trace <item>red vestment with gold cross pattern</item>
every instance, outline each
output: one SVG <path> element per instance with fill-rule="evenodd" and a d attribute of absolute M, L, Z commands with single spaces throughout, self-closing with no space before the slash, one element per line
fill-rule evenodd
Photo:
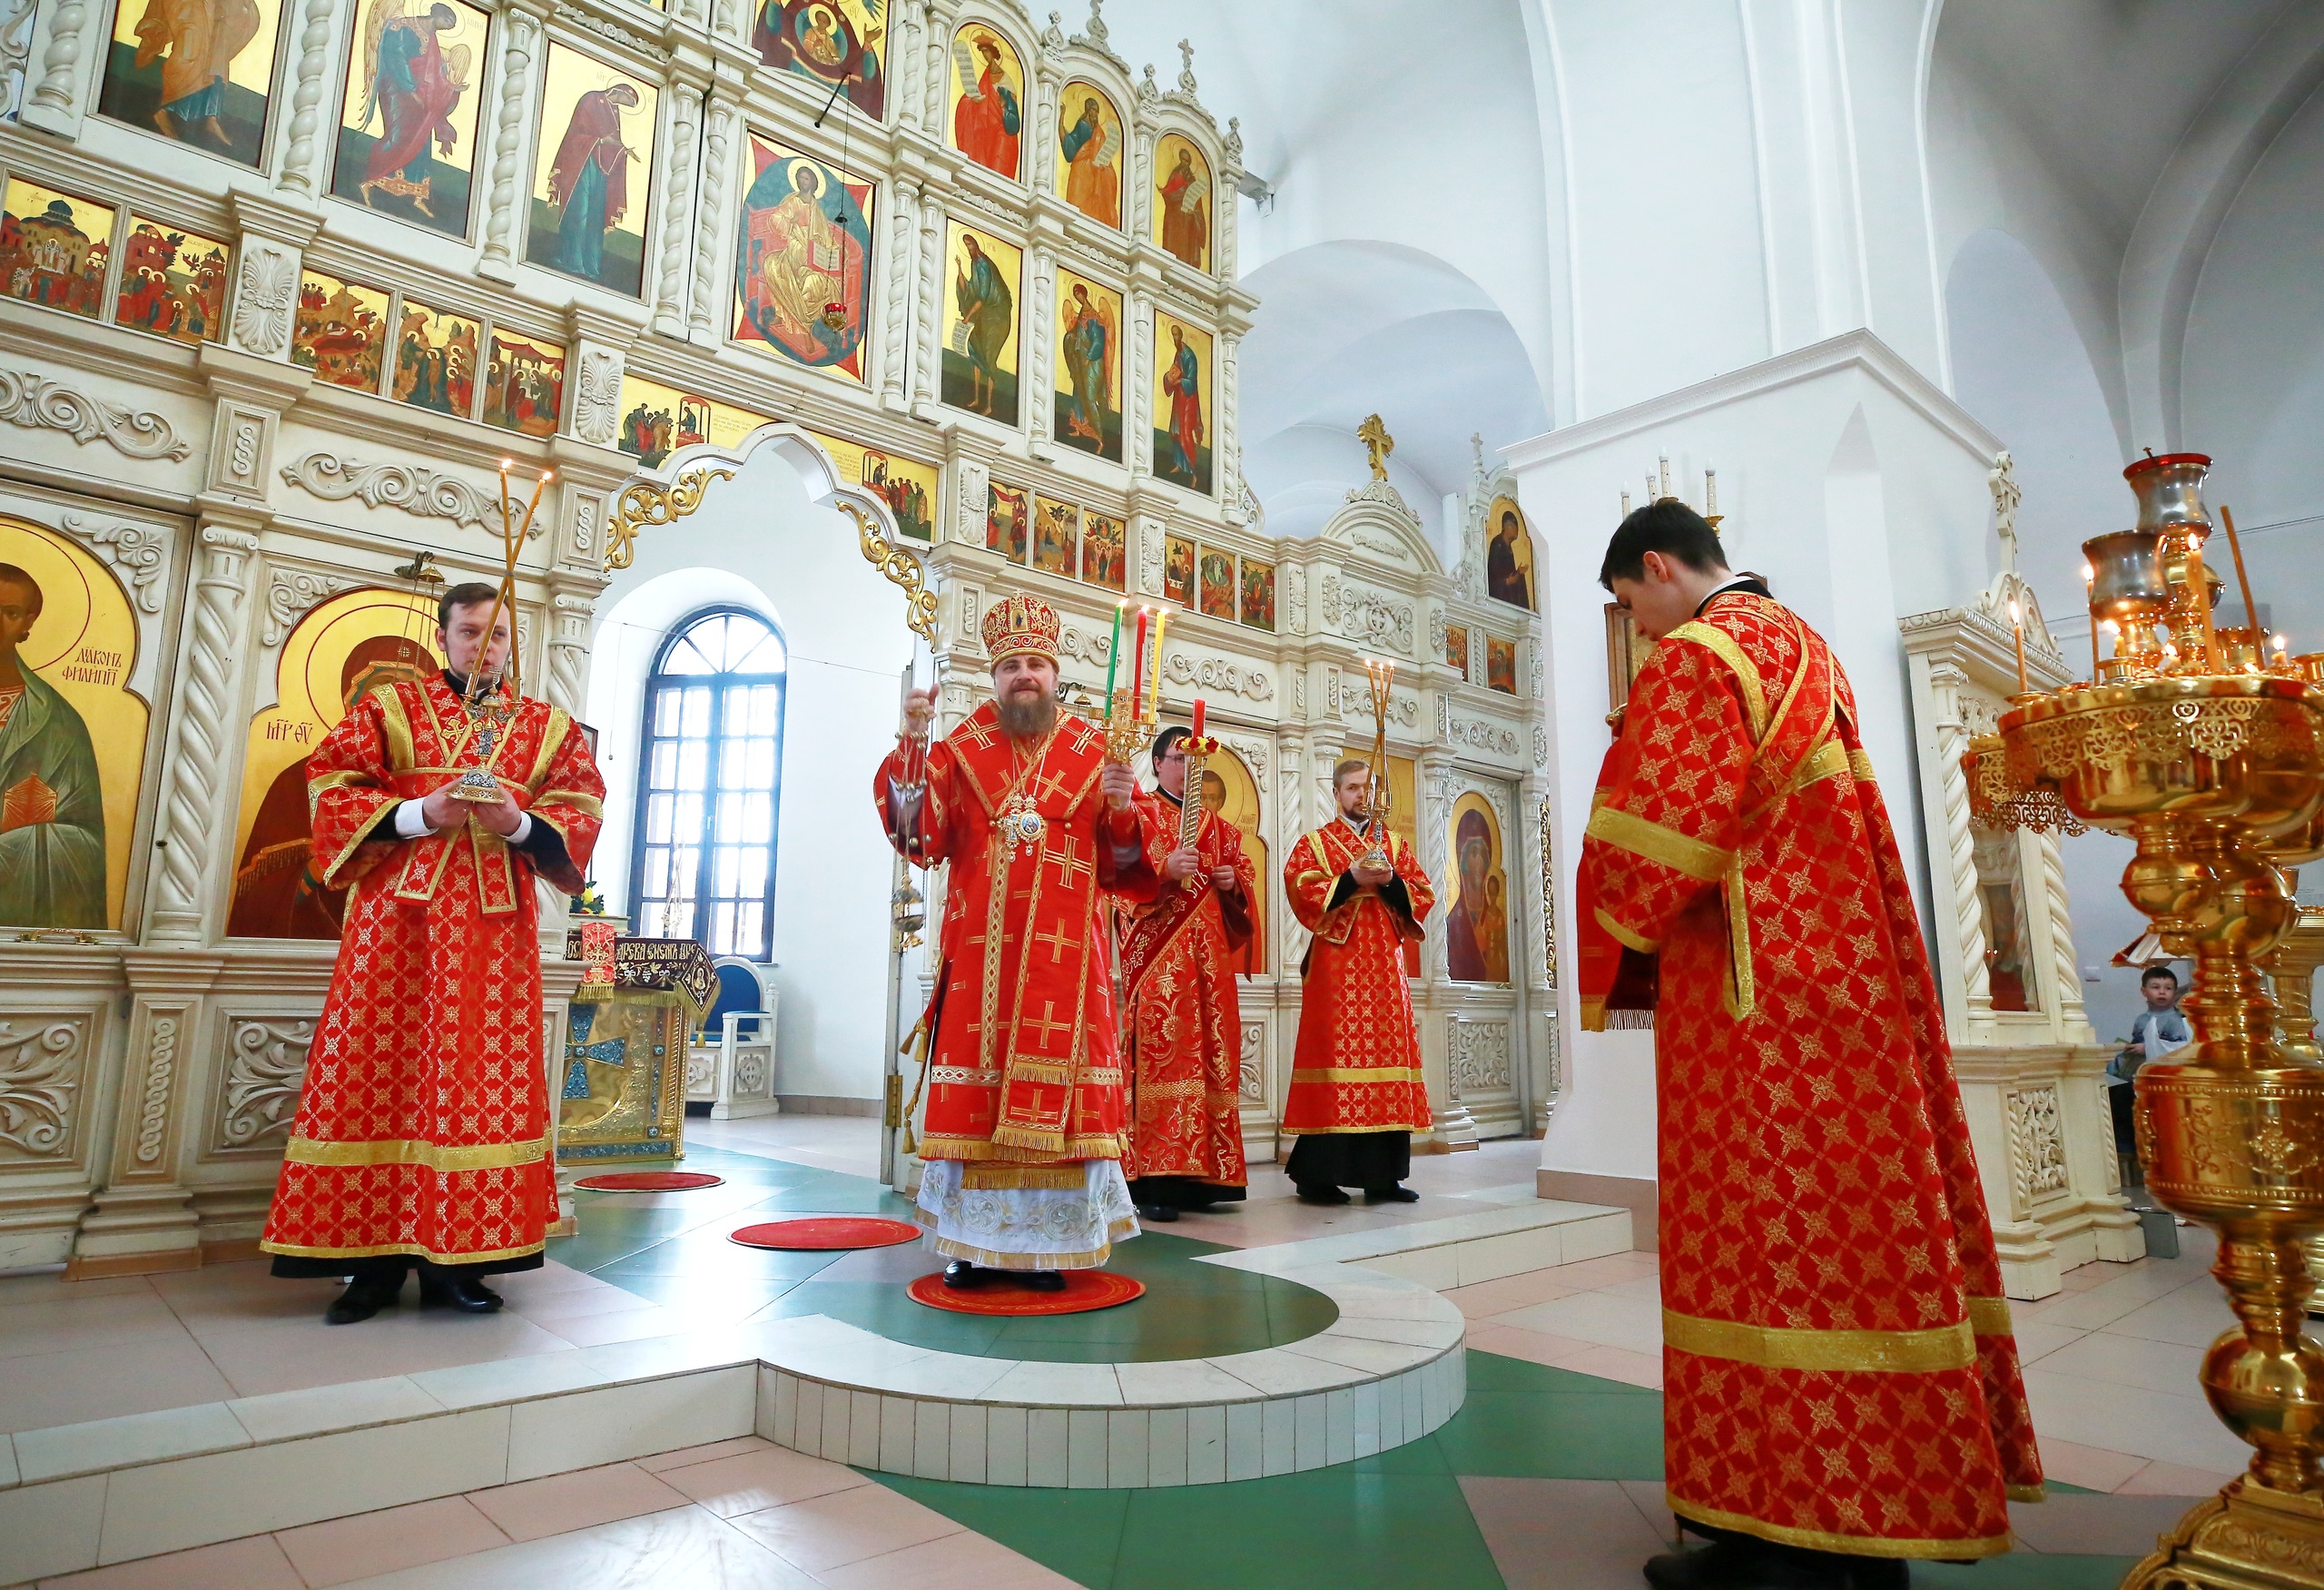
<path fill-rule="evenodd" d="M 409 1255 L 449 1265 L 507 1260 L 539 1252 L 556 1210 L 545 1058 L 536 875 L 569 894 L 580 891 L 601 821 L 604 785 L 585 736 L 565 710 L 521 698 L 487 753 L 459 694 L 440 676 L 381 685 L 362 696 L 309 759 L 313 868 L 325 885 L 350 889 L 339 959 L 310 1051 L 309 1067 L 261 1249 L 274 1254 L 317 1259 Z M 517 805 L 562 837 L 566 862 L 552 875 L 477 822 L 411 840 L 392 837 L 395 809 L 478 765 L 487 765 Z"/>
<path fill-rule="evenodd" d="M 1130 1178 L 1186 1177 L 1221 1186 L 1243 1188 L 1247 1179 L 1240 1112 L 1241 1020 L 1232 957 L 1254 932 L 1247 906 L 1256 874 L 1237 831 L 1213 811 L 1201 810 L 1196 846 L 1202 869 L 1182 884 L 1165 881 L 1154 901 L 1129 909 L 1120 950 L 1128 1033 L 1132 1115 L 1128 1174 Z M 1179 847 L 1183 807 L 1157 792 L 1137 798 L 1147 863 L 1158 875 L 1168 855 Z M 1239 890 L 1225 895 L 1212 883 L 1212 870 L 1223 866 L 1234 869 Z"/>
<path fill-rule="evenodd" d="M 1084 1161 L 1121 1158 L 1126 1123 L 1108 937 L 1102 929 L 1101 891 L 1149 899 L 1158 884 L 1141 854 L 1118 869 L 1113 847 L 1139 844 L 1134 812 L 1108 813 L 1099 785 L 1106 740 L 1098 727 L 1060 712 L 1054 732 L 1029 754 L 1001 730 L 990 700 L 930 748 L 916 838 L 898 848 L 923 867 L 949 862 L 937 986 L 926 1018 L 932 1037 L 921 1159 L 970 1161 L 967 1185 L 980 1189 L 1079 1186 Z M 885 820 L 901 755 L 891 753 L 874 775 L 874 795 Z"/>
<path fill-rule="evenodd" d="M 1344 877 L 1373 846 L 1373 842 L 1344 819 L 1303 835 L 1287 857 L 1284 874 L 1289 903 L 1298 921 L 1314 934 L 1304 965 L 1301 1015 L 1282 1131 L 1296 1134 L 1426 1131 L 1432 1124 L 1417 1028 L 1403 959 L 1403 943 L 1422 935 L 1421 923 L 1433 904 L 1433 889 L 1409 845 L 1391 833 L 1383 839 L 1391 864 L 1411 904 L 1409 917 L 1375 894 L 1353 893 L 1333 904 Z"/>
<path fill-rule="evenodd" d="M 1659 1077 L 1659 1206 L 1668 1500 L 1681 1517 L 1807 1548 L 1876 1556 L 1965 1559 L 2008 1549 L 2007 1498 L 2038 1496 L 2042 1475 L 1985 1204 L 1905 872 L 1860 737 L 1853 694 L 1823 638 L 1768 597 L 1727 591 L 1656 646 L 1637 678 L 1587 826 L 1575 898 L 1584 1028 L 1651 1024 Z"/>

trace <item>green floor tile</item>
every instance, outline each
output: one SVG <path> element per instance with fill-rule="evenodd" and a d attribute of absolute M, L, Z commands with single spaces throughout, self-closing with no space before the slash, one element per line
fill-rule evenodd
<path fill-rule="evenodd" d="M 1433 1435 L 1454 1473 L 1462 1475 L 1581 1479 L 1659 1479 L 1662 1474 L 1663 1434 L 1660 1401 L 1626 1396 L 1479 1391 L 1472 1387 L 1464 1407 Z"/>
<path fill-rule="evenodd" d="M 1503 1390 L 1634 1397 L 1660 1402 L 1661 1394 L 1655 1389 L 1561 1369 L 1472 1348 L 1467 1352 L 1467 1383 L 1472 1393 L 1481 1390 Z"/>
<path fill-rule="evenodd" d="M 1395 1447 L 1374 1456 L 1357 1459 L 1351 1467 L 1360 1472 L 1382 1474 L 1451 1476 L 1455 1472 L 1433 1435 Z"/>
<path fill-rule="evenodd" d="M 869 1471 L 865 1476 L 1007 1546 L 1091 1590 L 1106 1590 L 1113 1582 L 1126 1517 L 1134 1493 L 1122 1490 L 1070 1490 L 966 1485 L 928 1481 Z"/>
<path fill-rule="evenodd" d="M 1306 1473 L 1226 1485 L 1133 1491 L 1110 1590 L 1185 1590 L 1188 1586 L 1263 1585 L 1274 1590 L 1502 1590 L 1503 1584 L 1456 1480 L 1449 1476 L 1369 1473 L 1352 1464 Z"/>

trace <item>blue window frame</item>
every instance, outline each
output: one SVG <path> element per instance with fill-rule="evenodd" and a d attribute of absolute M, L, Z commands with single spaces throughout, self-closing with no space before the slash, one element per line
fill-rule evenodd
<path fill-rule="evenodd" d="M 755 614 L 715 608 L 693 615 L 672 630 L 646 685 L 633 862 L 633 932 L 644 936 L 695 937 L 714 954 L 769 959 L 788 653 L 781 635 Z"/>

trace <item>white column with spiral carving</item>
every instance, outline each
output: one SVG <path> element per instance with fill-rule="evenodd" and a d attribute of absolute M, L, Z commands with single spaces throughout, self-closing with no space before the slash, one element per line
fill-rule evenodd
<path fill-rule="evenodd" d="M 1050 438 L 1054 428 L 1055 404 L 1051 398 L 1055 347 L 1052 334 L 1057 262 L 1054 249 L 1039 245 L 1032 251 L 1032 277 L 1027 287 L 1031 312 L 1026 317 L 1020 344 L 1025 353 L 1020 364 L 1027 374 L 1019 390 L 1028 434 L 1036 438 Z"/>
<path fill-rule="evenodd" d="M 931 189 L 923 199 L 921 214 L 921 314 L 917 334 L 911 406 L 915 418 L 932 419 L 939 400 L 944 308 L 949 284 L 946 279 L 946 207 L 940 193 Z"/>
<path fill-rule="evenodd" d="M 43 8 L 47 14 L 37 78 L 19 116 L 22 123 L 69 138 L 76 137 L 83 115 L 90 73 L 84 60 L 102 49 L 103 41 L 93 34 L 102 8 L 81 0 L 64 0 L 63 4 Z"/>
<path fill-rule="evenodd" d="M 1237 421 L 1239 337 L 1224 332 L 1217 338 L 1215 372 L 1216 422 L 1214 426 L 1214 468 L 1216 499 L 1229 521 L 1239 522 L 1242 518 L 1239 489 L 1239 430 Z"/>
<path fill-rule="evenodd" d="M 718 250 L 729 202 L 727 172 L 735 148 L 743 136 L 740 107 L 731 84 L 723 77 L 712 86 L 704 113 L 700 186 L 702 203 L 694 233 L 693 298 L 688 318 L 688 331 L 694 341 L 715 345 L 719 339 L 719 323 L 728 288 L 727 276 L 719 270 Z"/>
<path fill-rule="evenodd" d="M 533 74 L 530 64 L 540 44 L 545 7 L 527 0 L 507 7 L 502 32 L 502 67 L 494 120 L 493 150 L 482 252 L 477 268 L 480 274 L 505 281 L 514 281 L 519 224 L 527 193 L 520 171 L 526 124 L 525 114 Z"/>
<path fill-rule="evenodd" d="M 172 717 L 176 725 L 163 772 L 164 786 L 149 898 L 148 942 L 202 942 L 208 935 L 206 919 L 226 893 L 210 884 L 228 865 L 239 790 L 234 787 L 235 755 L 242 741 L 229 721 L 239 693 L 241 654 L 248 650 L 245 617 L 260 520 L 254 516 L 213 508 L 206 511 L 197 534 L 199 571 Z"/>
<path fill-rule="evenodd" d="M 666 91 L 671 114 L 665 147 L 667 157 L 658 260 L 653 273 L 651 329 L 663 335 L 680 340 L 685 338 L 690 311 L 688 274 L 696 231 L 708 234 L 710 226 L 697 226 L 697 153 L 701 139 L 704 104 L 699 84 L 675 81 Z"/>
<path fill-rule="evenodd" d="M 277 185 L 284 190 L 317 197 L 323 192 L 324 175 L 335 140 L 325 129 L 336 129 L 336 120 L 324 109 L 335 59 L 344 52 L 334 48 L 339 16 L 347 9 L 331 0 L 304 0 L 297 39 L 289 143 Z"/>
<path fill-rule="evenodd" d="M 893 412 L 903 412 L 907 405 L 911 377 L 907 328 L 913 308 L 912 287 L 918 240 L 917 208 L 920 184 L 908 177 L 898 177 L 890 185 L 887 214 L 882 218 L 876 241 L 884 261 L 881 291 L 875 311 L 881 331 L 878 360 L 878 386 L 881 406 Z"/>

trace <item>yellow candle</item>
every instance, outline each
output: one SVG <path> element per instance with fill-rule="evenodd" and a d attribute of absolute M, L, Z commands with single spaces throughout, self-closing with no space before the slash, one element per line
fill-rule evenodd
<path fill-rule="evenodd" d="M 2021 695 L 2030 693 L 2024 648 L 2021 605 L 2014 597 L 2009 604 L 2014 638 L 2019 691 Z"/>
<path fill-rule="evenodd" d="M 1160 694 L 1163 678 L 1163 641 L 1168 613 L 1167 607 L 1157 609 L 1154 629 L 1152 650 L 1153 664 L 1151 698 L 1158 716 Z"/>

